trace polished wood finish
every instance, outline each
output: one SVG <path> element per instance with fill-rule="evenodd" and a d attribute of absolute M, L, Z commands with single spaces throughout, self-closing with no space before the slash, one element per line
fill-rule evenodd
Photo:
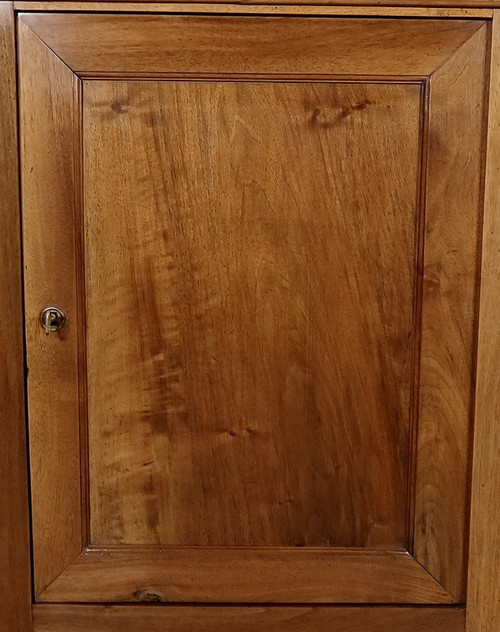
<path fill-rule="evenodd" d="M 413 8 L 431 11 L 435 8 L 445 8 L 456 7 L 473 11 L 485 6 L 494 9 L 499 6 L 498 0 L 350 0 L 300 0 L 279 0 L 275 3 L 271 3 L 267 0 L 251 0 L 243 2 L 234 2 L 234 0 L 222 0 L 216 4 L 225 5 L 234 4 L 238 6 L 242 4 L 269 6 L 281 6 L 300 5 L 304 7 L 304 11 L 314 12 L 317 6 L 337 6 L 356 9 L 385 7 L 392 7 L 399 8 L 403 11 L 409 10 L 411 12 Z M 52 1 L 34 0 L 17 0 L 13 3 L 18 10 L 41 10 L 45 11 L 64 10 L 78 11 L 95 10 L 96 5 L 99 10 L 118 11 L 122 12 L 133 11 L 148 11 L 150 7 L 175 4 L 184 4 L 184 0 L 171 0 L 155 2 L 148 0 L 124 0 L 120 1 L 110 0 L 103 0 L 99 2 L 92 0 L 75 1 L 69 0 Z M 207 0 L 193 0 L 192 4 L 205 5 Z"/>
<path fill-rule="evenodd" d="M 416 487 L 415 528 L 415 556 L 447 588 L 446 592 L 424 572 L 415 570 L 418 565 L 402 552 L 373 553 L 372 563 L 367 564 L 367 551 L 361 564 L 351 552 L 334 555 L 328 571 L 337 578 L 334 587 L 322 578 L 327 576 L 319 574 L 319 601 L 329 599 L 330 592 L 348 597 L 347 582 L 356 583 L 363 579 L 358 589 L 359 599 L 377 598 L 379 594 L 390 595 L 389 601 L 401 601 L 415 595 L 424 602 L 434 601 L 444 603 L 464 598 L 463 566 L 467 551 L 464 543 L 467 535 L 468 491 L 469 482 L 466 475 L 471 459 L 469 436 L 471 425 L 470 411 L 473 407 L 473 391 L 471 387 L 475 343 L 474 336 L 478 292 L 477 279 L 479 275 L 474 257 L 478 250 L 478 221 L 480 217 L 480 190 L 482 126 L 481 110 L 483 101 L 484 49 L 487 33 L 481 22 L 471 22 L 470 31 L 460 40 L 455 27 L 449 28 L 445 37 L 446 43 L 440 50 L 436 43 L 433 60 L 440 58 L 432 70 L 426 70 L 427 56 L 419 55 L 425 61 L 419 61 L 415 50 L 408 54 L 414 70 L 402 60 L 395 74 L 378 74 L 377 63 L 368 53 L 374 50 L 367 43 L 367 60 L 360 62 L 357 70 L 362 75 L 383 83 L 389 75 L 393 80 L 406 81 L 422 80 L 424 86 L 423 113 L 430 112 L 421 127 L 421 154 L 428 162 L 427 181 L 422 198 L 425 203 L 426 220 L 425 230 L 419 233 L 425 235 L 424 264 L 424 280 L 420 291 L 422 299 L 422 360 L 420 372 L 421 397 L 419 426 L 416 435 L 416 469 L 408 473 L 408 481 L 415 475 Z M 218 551 L 208 554 L 202 567 L 203 582 L 194 587 L 190 584 L 188 549 L 163 550 L 152 547 L 143 551 L 95 550 L 78 557 L 73 565 L 66 566 L 71 556 L 76 557 L 84 544 L 88 541 L 86 529 L 85 485 L 82 496 L 80 489 L 80 473 L 85 478 L 85 467 L 76 460 L 67 458 L 67 447 L 72 454 L 79 454 L 79 443 L 85 444 L 86 438 L 79 434 L 77 419 L 84 411 L 66 405 L 75 399 L 73 390 L 67 384 L 78 372 L 81 378 L 86 368 L 76 348 L 64 368 L 69 378 L 58 395 L 68 411 L 68 425 L 60 428 L 39 454 L 38 473 L 46 464 L 43 460 L 54 448 L 62 463 L 61 470 L 69 473 L 63 487 L 64 495 L 63 520 L 56 530 L 57 545 L 63 547 L 52 560 L 43 561 L 45 577 L 38 585 L 38 593 L 45 599 L 100 599 L 103 580 L 110 579 L 110 586 L 103 599 L 128 599 L 136 601 L 188 598 L 218 599 L 213 591 L 215 568 L 230 599 L 243 594 L 243 600 L 262 599 L 274 591 L 277 596 L 280 579 L 279 570 L 285 557 L 273 559 L 264 572 L 260 571 L 262 558 L 237 554 L 242 564 L 229 572 L 231 561 Z M 154 629 L 155 624 L 162 629 L 183 629 L 196 630 L 231 629 L 237 624 L 243 631 L 242 621 L 248 621 L 248 630 L 269 629 L 269 621 L 286 629 L 308 630 L 325 628 L 352 629 L 355 623 L 363 630 L 385 630 L 395 622 L 398 629 L 413 631 L 423 629 L 463 631 L 464 610 L 420 608 L 310 608 L 300 607 L 260 608 L 256 610 L 248 608 L 186 607 L 163 609 L 163 606 L 139 607 L 60 606 L 51 604 L 35 607 L 36 629 L 55 632 L 59 629 L 81 631 L 95 629 L 96 620 L 104 630 L 122 629 L 130 620 L 135 629 Z M 489 172 L 490 192 L 486 208 L 483 268 L 483 295 L 481 322 L 482 337 L 480 341 L 476 441 L 477 454 L 474 472 L 474 489 L 475 509 L 472 526 L 472 560 L 469 587 L 469 629 L 474 632 L 489 632 L 498 628 L 496 571 L 499 560 L 490 552 L 498 538 L 495 527 L 498 510 L 496 501 L 498 480 L 492 474 L 495 470 L 498 453 L 498 444 L 492 420 L 495 416 L 496 400 L 491 398 L 492 384 L 497 372 L 495 368 L 495 345 L 490 342 L 496 323 L 494 283 L 498 283 L 495 270 L 498 266 L 494 256 L 497 250 L 495 217 L 492 211 L 496 203 L 495 177 L 496 171 L 496 91 L 492 91 L 490 121 Z M 45 164 L 40 175 L 27 176 L 29 195 L 45 195 L 48 201 L 47 182 L 55 183 L 56 212 L 60 214 L 62 240 L 52 238 L 51 252 L 57 254 L 56 249 L 62 246 L 64 258 L 71 252 L 76 262 L 80 255 L 79 236 L 70 235 L 68 218 L 74 214 L 79 228 L 79 191 L 73 184 L 79 177 L 80 164 L 71 157 L 80 153 L 79 107 L 80 89 L 79 80 L 59 62 L 33 34 L 23 30 L 21 40 L 30 43 L 33 57 L 29 62 L 35 69 L 27 83 L 23 80 L 24 102 L 28 103 L 38 88 L 34 88 L 36 79 L 49 96 L 47 85 L 41 77 L 47 66 L 51 68 L 51 81 L 55 87 L 55 96 L 49 108 L 41 108 L 46 125 L 53 125 L 54 118 L 65 121 L 63 133 L 55 138 L 37 129 L 34 117 L 28 132 L 36 141 L 38 149 L 23 141 L 23 152 L 36 158 L 35 165 Z M 77 330 L 82 331 L 82 314 L 78 314 L 78 304 L 81 300 L 82 280 L 76 265 L 67 267 L 66 272 L 76 270 L 76 279 L 72 277 L 72 289 L 67 280 L 57 279 L 62 292 L 73 292 L 72 321 L 78 323 Z M 112 59 L 107 51 L 102 57 L 96 44 L 91 55 L 82 62 L 79 72 L 88 77 L 106 77 L 106 59 Z M 127 59 L 132 63 L 131 70 L 121 71 L 118 62 L 109 72 L 110 76 L 141 76 L 146 78 L 150 72 L 163 76 L 164 70 L 150 71 L 154 64 L 141 62 L 134 67 L 132 55 Z M 248 70 L 242 54 L 237 66 L 224 65 L 228 60 L 220 59 L 216 75 L 227 73 L 225 79 L 238 79 Z M 235 580 L 245 574 L 252 565 L 257 565 L 259 577 L 269 578 L 262 586 L 242 588 Z M 111 527 L 119 534 L 123 528 L 132 525 L 132 540 L 147 531 L 146 540 L 157 531 L 148 524 L 139 526 L 130 521 L 119 521 Z M 302 575 L 313 587 L 319 573 L 307 575 L 311 566 L 303 566 L 305 558 L 302 550 L 286 550 L 293 558 L 292 567 L 303 568 Z M 327 83 L 346 71 L 335 57 L 334 70 L 322 71 L 315 78 L 324 82 L 319 89 L 326 90 L 330 87 Z M 290 595 L 295 599 L 314 599 L 312 592 L 308 593 L 292 577 Z M 50 161 L 42 151 L 43 144 L 52 149 L 56 144 L 64 159 Z M 188 66 L 195 72 L 197 62 L 184 57 L 173 74 L 182 75 Z M 39 33 L 57 52 L 59 32 L 54 36 L 49 30 Z M 123 583 L 124 567 L 133 569 L 140 581 Z M 320 13 L 338 10 L 348 12 L 350 8 L 322 6 L 308 9 Z M 171 568 L 174 559 L 174 583 L 165 582 L 166 575 L 160 573 L 161 569 Z M 61 46 L 68 46 L 71 55 L 80 63 L 78 46 L 71 47 L 65 40 Z M 55 495 L 50 511 L 55 510 L 61 515 L 60 503 L 62 496 Z M 36 393 L 42 393 L 43 379 L 34 377 L 32 381 Z M 49 525 L 40 502 L 37 516 L 40 524 Z M 240 11 L 266 11 L 266 6 L 241 6 Z M 56 10 L 70 7 L 71 3 L 51 3 L 49 8 Z M 407 582 L 406 590 L 397 582 L 391 583 L 397 573 Z M 21 8 L 32 7 L 44 8 L 41 3 L 17 3 Z M 453 463 L 448 470 L 436 468 L 437 461 Z M 99 226 L 97 211 L 86 228 Z M 295 7 L 285 5 L 271 10 L 295 12 Z M 63 200 L 70 212 L 63 216 L 59 200 Z M 119 129 L 118 139 L 121 144 L 128 132 Z M 277 90 L 278 84 L 261 83 L 269 90 Z M 459 397 L 449 398 L 443 395 L 446 391 L 459 393 Z M 41 16 L 30 16 L 38 21 L 31 26 L 38 31 Z M 37 235 L 36 239 L 49 240 L 50 230 L 45 230 L 45 237 Z M 66 567 L 59 578 L 43 592 L 44 588 Z M 285 60 L 281 60 L 283 72 L 291 71 Z M 442 166 L 446 164 L 454 164 L 453 174 Z M 32 279 L 32 286 L 38 292 L 42 286 Z M 347 81 L 355 81 L 355 73 L 345 75 Z M 329 551 L 318 550 L 313 555 L 326 556 Z M 304 60 L 315 61 L 304 49 Z M 496 76 L 497 61 L 493 54 L 493 71 Z M 108 85 L 111 91 L 120 86 L 120 82 Z M 374 587 L 378 582 L 382 592 L 374 593 Z M 39 362 L 37 371 L 42 375 L 43 363 Z M 232 8 L 222 6 L 213 10 L 225 11 Z M 83 525 L 79 523 L 81 508 L 84 515 Z M 47 542 L 51 535 L 50 528 L 45 531 Z M 78 386 L 81 400 L 85 387 Z M 161 481 L 155 488 L 165 489 L 165 485 Z M 407 83 L 401 90 L 409 90 L 413 87 Z M 101 65 L 97 71 L 92 63 L 96 61 Z M 499 45 L 498 36 L 494 36 L 495 48 Z M 193 10 L 193 6 L 183 8 L 179 4 L 180 10 Z M 156 3 L 152 10 L 159 10 L 161 3 Z M 308 11 L 307 7 L 297 7 L 297 11 Z M 435 20 L 428 20 L 432 32 Z M 300 91 L 304 84 L 298 83 L 294 86 Z M 304 75 L 294 78 L 300 82 L 304 81 Z M 229 94 L 232 88 L 226 87 L 222 92 Z M 138 3 L 127 5 L 136 10 Z M 136 39 L 139 47 L 147 45 Z M 267 72 L 263 62 L 260 72 Z M 435 384 L 441 384 L 442 388 L 436 391 Z M 457 119 L 464 123 L 456 128 Z M 112 115 L 121 120 L 118 111 Z M 34 325 L 30 334 L 36 337 Z M 123 10 L 123 5 L 110 7 Z M 463 151 L 464 146 L 468 148 L 470 155 Z M 84 3 L 87 9 L 94 3 Z M 206 78 L 210 73 L 202 68 Z M 38 535 L 43 542 L 43 530 Z M 71 337 L 76 332 L 67 330 Z M 426 72 L 433 75 L 429 81 Z M 69 191 L 75 191 L 71 200 Z M 169 529 L 175 526 L 165 522 Z M 447 356 L 451 348 L 453 357 Z M 44 483 L 48 488 L 48 475 Z M 244 54 L 251 53 L 250 46 Z M 30 263 L 33 270 L 35 258 Z M 51 361 L 57 360 L 55 351 L 54 355 Z M 385 48 L 392 54 L 394 49 Z M 36 315 L 34 308 L 30 317 Z M 321 59 L 317 68 L 321 70 Z M 210 10 L 204 6 L 200 10 Z M 251 91 L 251 83 L 246 86 Z M 138 121 L 139 127 L 145 123 Z M 45 276 L 49 270 L 43 269 Z"/>
<path fill-rule="evenodd" d="M 500 14 L 496 13 L 493 21 L 488 140 L 487 153 L 482 258 L 479 335 L 477 378 L 471 526 L 467 628 L 467 632 L 496 632 L 500 627 L 500 585 L 498 580 L 500 565 L 500 428 L 498 422 L 500 415 L 499 383 L 500 333 L 500 318 L 498 292 L 500 285 L 500 220 L 498 211 L 500 203 L 499 179 L 500 173 Z"/>
<path fill-rule="evenodd" d="M 42 591 L 79 554 L 84 543 L 81 523 L 80 462 L 78 333 L 75 229 L 78 224 L 77 180 L 78 140 L 78 78 L 24 25 L 20 23 L 20 93 L 23 213 L 24 265 L 29 412 L 29 424 L 32 480 L 37 482 L 33 487 L 32 505 L 33 540 L 36 592 Z M 68 319 L 65 329 L 56 337 L 47 336 L 40 324 L 39 313 L 42 308 L 51 304 L 60 305 L 66 311 Z"/>
<path fill-rule="evenodd" d="M 236 15 L 248 14 L 279 15 L 319 15 L 376 16 L 427 17 L 457 17 L 470 18 L 474 17 L 485 18 L 492 17 L 492 9 L 474 8 L 461 8 L 437 7 L 433 8 L 384 6 L 351 6 L 317 5 L 283 4 L 263 5 L 247 3 L 236 4 L 195 2 L 191 3 L 179 2 L 110 2 L 39 2 L 31 0 L 15 3 L 17 9 L 23 11 L 37 10 L 42 11 L 101 12 L 107 13 L 112 12 L 191 13 L 209 13 L 213 14 L 222 13 Z"/>
<path fill-rule="evenodd" d="M 418 225 L 416 191 L 418 187 L 420 85 L 222 83 L 93 81 L 84 83 L 85 207 L 91 543 L 102 544 L 379 547 L 397 549 L 407 544 L 406 524 L 410 394 L 413 377 L 415 253 Z M 379 186 L 387 178 L 394 186 Z"/>
<path fill-rule="evenodd" d="M 345 78 L 375 77 L 379 80 L 401 78 L 407 81 L 412 78 L 425 79 L 444 62 L 484 24 L 479 20 L 407 20 L 403 30 L 398 19 L 348 19 L 239 17 L 118 15 L 110 16 L 95 14 L 34 14 L 21 14 L 20 20 L 27 25 L 81 77 L 117 76 L 133 77 L 162 75 L 188 78 L 205 75 L 268 75 L 284 76 L 288 79 L 325 75 L 330 81 L 334 76 Z"/>
<path fill-rule="evenodd" d="M 386 632 L 391 629 L 400 632 L 465 632 L 465 613 L 463 608 L 431 607 L 424 608 L 386 607 L 280 607 L 276 608 L 260 606 L 246 607 L 217 607 L 135 606 L 79 606 L 54 604 L 50 605 L 35 605 L 34 610 L 34 632 L 138 632 L 239 632 L 314 632 L 332 630 L 336 632 L 350 632 L 357 629 L 366 632 Z"/>
<path fill-rule="evenodd" d="M 465 601 L 465 568 L 467 551 L 471 446 L 474 393 L 473 383 L 477 324 L 479 230 L 482 219 L 482 202 L 481 185 L 483 166 L 482 158 L 486 72 L 485 50 L 487 30 L 482 28 L 432 76 L 430 83 L 427 182 L 425 198 L 425 246 L 422 309 L 422 336 L 420 358 L 420 400 L 417 454 L 415 556 L 460 601 Z M 454 101 L 451 116 L 447 104 L 451 93 Z"/>
<path fill-rule="evenodd" d="M 21 112 L 27 129 L 24 140 L 28 336 L 35 355 L 28 361 L 37 441 L 31 445 L 35 468 L 53 452 L 49 470 L 39 468 L 33 477 L 34 496 L 43 499 L 50 484 L 56 493 L 53 513 L 34 508 L 35 537 L 41 559 L 36 574 L 37 598 L 47 600 L 446 603 L 463 599 L 486 27 L 483 21 L 409 20 L 401 37 L 401 21 L 387 20 L 60 15 L 22 14 L 20 36 L 24 63 Z M 67 260 L 64 273 L 58 270 L 55 300 L 64 299 L 73 325 L 49 340 L 50 354 L 40 352 L 46 340 L 37 319 L 49 270 Z M 291 443 L 284 422 L 278 430 L 280 441 L 274 442 L 266 414 L 298 426 L 300 419 L 343 418 Z M 89 316 L 90 490 L 86 484 L 86 410 L 75 407 L 76 400 L 86 401 L 85 367 L 82 357 L 84 316 Z M 85 129 L 80 130 L 80 82 L 66 64 L 89 77 L 141 76 L 150 82 L 85 82 Z M 259 361 L 279 357 L 281 364 L 272 375 L 280 398 L 244 351 L 258 349 Z M 319 341 L 333 342 L 357 379 L 346 383 Z M 163 544 L 275 544 L 275 549 L 159 548 Z M 325 455 L 348 463 L 349 445 L 372 453 L 344 476 Z M 49 405 L 44 401 L 44 379 L 51 361 L 65 374 Z M 352 519 L 331 518 L 332 491 L 348 517 L 345 489 L 357 512 Z M 137 550 L 93 550 L 76 557 L 87 542 L 137 545 Z M 352 139 L 361 138 L 358 172 L 340 163 L 349 159 Z M 83 134 L 86 214 L 82 223 L 79 186 Z M 168 58 L 171 77 L 225 81 L 156 82 Z M 88 314 L 83 314 L 82 250 L 85 233 Z M 302 464 L 280 478 L 278 466 L 290 452 Z M 244 471 L 250 445 L 262 456 L 254 472 Z M 310 487 L 299 477 L 322 464 L 323 476 Z M 60 224 L 57 241 L 39 219 L 54 215 Z M 222 468 L 213 467 L 197 438 L 211 446 L 212 459 L 225 454 Z M 242 527 L 234 521 L 229 507 L 246 508 L 248 519 Z M 443 561 L 433 547 L 443 543 L 458 554 Z M 413 512 L 416 556 L 430 566 L 431 575 L 403 549 L 413 550 Z M 186 485 L 197 491 L 197 508 L 186 504 Z M 316 186 L 310 190 L 300 186 L 300 177 L 313 173 Z M 331 380 L 338 381 L 341 399 L 326 397 Z M 47 77 L 39 97 L 33 100 L 37 74 Z M 44 430 L 43 415 L 50 410 L 56 429 Z M 324 452 L 315 448 L 316 434 L 331 442 Z M 87 492 L 90 491 L 92 532 L 87 532 Z M 196 191 L 202 207 L 193 207 L 185 190 Z M 249 201 L 260 211 L 255 218 L 241 211 Z M 51 537 L 50 516 L 65 515 Z M 439 367 L 440 393 L 429 388 Z M 240 191 L 233 199 L 206 191 Z M 197 434 L 189 436 L 188 416 L 196 420 Z M 350 209 L 322 216 L 316 208 Z M 368 418 L 371 441 L 359 431 Z M 350 46 L 358 43 L 366 54 L 354 56 Z M 462 315 L 449 323 L 455 301 Z M 392 186 L 376 189 L 389 172 Z M 278 25 L 282 50 L 270 33 Z M 44 264 L 36 268 L 36 253 L 46 253 Z M 289 544 L 331 545 L 288 549 Z M 294 507 L 272 502 L 299 499 Z M 166 353 L 151 342 L 166 340 Z M 337 251 L 328 245 L 341 233 Z M 162 455 L 175 447 L 172 463 Z M 53 556 L 50 538 L 62 549 Z M 177 423 L 165 433 L 165 418 Z M 335 549 L 331 544 L 370 548 Z M 297 58 L 287 42 L 297 41 Z M 472 177 L 463 184 L 465 164 Z M 115 46 L 122 40 L 121 62 Z M 355 264 L 341 268 L 355 254 Z"/>
<path fill-rule="evenodd" d="M 107 548 L 86 551 L 53 582 L 40 597 L 40 601 L 144 602 L 303 603 L 453 603 L 453 598 L 407 553 L 357 549 L 301 548 L 167 547 L 163 549 L 142 547 L 128 550 L 124 547 Z"/>
<path fill-rule="evenodd" d="M 18 153 L 16 95 L 16 70 L 14 16 L 11 2 L 0 2 L 0 189 L 2 197 L 0 220 L 0 301 L 3 325 L 0 329 L 0 568 L 0 627 L 11 632 L 29 632 L 31 628 L 31 612 L 30 553 L 28 519 L 28 499 L 24 393 L 24 385 L 21 272 Z"/>

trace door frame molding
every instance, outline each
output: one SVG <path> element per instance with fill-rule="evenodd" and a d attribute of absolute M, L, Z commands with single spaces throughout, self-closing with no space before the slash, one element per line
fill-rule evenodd
<path fill-rule="evenodd" d="M 0 95 L 0 180 L 3 202 L 0 217 L 0 299 L 8 327 L 0 327 L 0 481 L 8 481 L 8 485 L 0 485 L 0 565 L 2 569 L 0 580 L 0 609 L 2 621 L 12 632 L 30 632 L 32 607 L 29 528 L 28 524 L 29 504 L 27 475 L 26 420 L 24 397 L 23 306 L 21 287 L 22 267 L 20 242 L 19 192 L 15 56 L 14 8 L 35 10 L 66 9 L 97 10 L 97 3 L 45 2 L 12 2 L 0 1 L 0 75 L 2 79 Z M 481 13 L 482 18 L 493 15 L 491 77 L 490 96 L 485 194 L 484 239 L 482 253 L 482 281 L 479 311 L 479 344 L 477 376 L 475 443 L 483 448 L 477 452 L 473 470 L 471 539 L 467 618 L 467 632 L 497 632 L 500 620 L 500 587 L 496 581 L 500 567 L 500 471 L 497 464 L 500 451 L 500 426 L 493 423 L 500 414 L 500 398 L 498 380 L 500 373 L 500 308 L 495 298 L 500 281 L 500 216 L 495 212 L 500 203 L 500 48 L 500 9 Z M 91 615 L 93 606 L 75 606 L 35 605 L 35 628 L 44 632 L 58 632 L 56 607 L 72 617 L 84 610 Z M 342 13 L 352 15 L 415 15 L 416 8 L 340 7 Z M 433 17 L 438 15 L 472 17 L 469 9 L 418 9 L 419 15 Z M 118 606 L 110 608 L 95 606 L 110 616 L 120 616 L 125 610 L 136 606 Z M 123 10 L 133 5 L 123 2 L 113 4 L 99 3 L 106 11 Z M 466 4 L 478 13 L 478 7 L 495 6 L 492 2 L 469 0 Z M 141 3 L 141 10 L 158 10 L 162 3 Z M 310 610 L 337 611 L 344 606 L 316 606 Z M 301 14 L 317 15 L 316 8 L 299 7 Z M 461 0 L 444 4 L 449 7 L 464 5 Z M 230 6 L 220 6 L 220 12 L 232 12 Z M 419 5 L 435 5 L 444 3 L 423 1 Z M 456 629 L 444 623 L 443 632 Z M 192 5 L 190 11 L 200 10 L 201 5 Z M 153 606 L 164 611 L 173 606 Z M 400 612 L 404 607 L 395 606 L 391 610 Z M 417 625 L 403 629 L 420 630 Z"/>

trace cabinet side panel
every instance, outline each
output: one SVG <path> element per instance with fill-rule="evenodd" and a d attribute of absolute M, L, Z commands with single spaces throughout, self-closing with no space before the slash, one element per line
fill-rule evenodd
<path fill-rule="evenodd" d="M 80 457 L 77 337 L 76 258 L 74 249 L 75 203 L 75 155 L 78 136 L 74 128 L 78 110 L 75 104 L 76 82 L 74 75 L 26 26 L 20 23 L 20 95 L 25 295 L 32 503 L 35 585 L 37 594 L 51 582 L 81 551 Z M 59 332 L 46 336 L 39 319 L 40 310 L 48 305 L 60 306 L 67 314 L 67 325 Z"/>
<path fill-rule="evenodd" d="M 28 632 L 31 628 L 31 604 L 30 591 L 27 470 L 25 429 L 21 273 L 18 179 L 14 18 L 11 2 L 0 2 L 0 189 L 2 199 L 0 217 L 0 303 L 4 320 L 0 330 L 0 552 L 0 618 L 4 629 L 13 632 Z"/>
<path fill-rule="evenodd" d="M 500 111 L 500 12 L 495 12 L 492 30 L 491 86 L 485 192 L 486 190 L 484 217 L 478 357 L 473 477 L 472 482 L 472 506 L 467 628 L 468 632 L 496 632 L 500 627 L 500 466 L 500 304 L 499 299 L 500 277 Z"/>

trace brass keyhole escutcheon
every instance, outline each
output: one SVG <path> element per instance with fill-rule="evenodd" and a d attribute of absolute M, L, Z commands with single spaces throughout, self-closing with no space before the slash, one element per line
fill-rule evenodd
<path fill-rule="evenodd" d="M 46 333 L 48 335 L 61 329 L 65 325 L 66 321 L 66 315 L 63 310 L 53 306 L 48 306 L 41 311 L 40 316 L 40 322 Z"/>

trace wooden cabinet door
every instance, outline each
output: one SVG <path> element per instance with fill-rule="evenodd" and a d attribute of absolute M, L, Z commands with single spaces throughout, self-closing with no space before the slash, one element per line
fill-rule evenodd
<path fill-rule="evenodd" d="M 141 602 L 450 604 L 464 602 L 470 465 L 485 93 L 488 26 L 482 20 L 223 17 L 25 13 L 19 17 L 23 219 L 35 599 L 44 602 Z M 39 312 L 50 304 L 65 310 L 67 321 L 62 330 L 45 335 Z"/>

